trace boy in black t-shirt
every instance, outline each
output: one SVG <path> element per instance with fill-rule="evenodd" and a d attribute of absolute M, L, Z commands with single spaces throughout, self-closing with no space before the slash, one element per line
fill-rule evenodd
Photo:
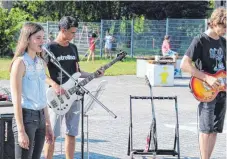
<path fill-rule="evenodd" d="M 52 52 L 61 66 L 68 74 L 72 75 L 77 72 L 80 72 L 81 74 L 80 78 L 86 78 L 91 74 L 81 70 L 79 67 L 79 58 L 77 48 L 74 44 L 70 43 L 70 42 L 75 36 L 78 27 L 78 23 L 73 17 L 67 16 L 61 19 L 59 23 L 59 32 L 57 38 L 52 42 L 47 44 L 47 49 Z M 80 111 L 81 101 L 75 100 L 70 109 L 65 115 L 66 130 L 65 134 L 65 147 L 66 159 L 70 159 L 74 158 L 75 146 L 75 138 L 78 134 L 78 130 L 80 115 L 76 112 Z M 63 89 L 60 85 L 68 81 L 69 77 L 65 75 L 62 71 L 51 62 L 49 56 L 45 56 L 45 60 L 47 64 L 50 75 L 51 78 L 47 78 L 46 81 L 56 92 L 58 94 L 64 94 L 65 91 Z M 55 139 L 60 135 L 60 123 L 63 117 L 58 117 L 54 111 L 50 109 L 49 111 L 51 124 L 53 128 Z M 54 151 L 54 144 L 49 144 L 45 143 L 44 153 L 45 159 L 52 159 Z M 103 75 L 104 73 L 101 69 L 99 77 Z"/>
<path fill-rule="evenodd" d="M 194 38 L 191 44 L 185 54 L 182 60 L 181 67 L 182 70 L 189 73 L 193 76 L 198 78 L 208 83 L 212 87 L 216 89 L 220 84 L 217 78 L 206 74 L 204 72 L 212 74 L 216 73 L 217 71 L 224 70 L 226 71 L 226 41 L 223 37 L 226 33 L 226 9 L 221 7 L 214 10 L 211 16 L 210 20 L 208 24 L 209 28 L 203 33 L 197 37 Z M 201 102 L 199 105 L 199 124 L 200 132 L 199 141 L 201 156 L 202 159 L 209 159 L 213 150 L 216 141 L 217 133 L 221 133 L 223 129 L 226 109 L 226 92 L 220 92 L 214 100 L 210 102 Z M 192 64 L 193 61 L 195 64 L 195 68 Z"/>

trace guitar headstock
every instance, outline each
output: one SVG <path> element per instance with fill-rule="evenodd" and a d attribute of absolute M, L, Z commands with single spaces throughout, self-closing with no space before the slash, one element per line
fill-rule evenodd
<path fill-rule="evenodd" d="M 121 62 L 123 58 L 124 59 L 127 54 L 127 53 L 121 50 L 120 49 L 120 53 L 117 54 L 117 57 Z"/>

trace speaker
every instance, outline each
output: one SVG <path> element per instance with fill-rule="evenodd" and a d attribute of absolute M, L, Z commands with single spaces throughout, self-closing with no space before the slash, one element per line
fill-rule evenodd
<path fill-rule="evenodd" d="M 0 159 L 13 159 L 15 158 L 14 145 L 14 136 L 12 130 L 12 122 L 13 114 L 0 114 Z"/>

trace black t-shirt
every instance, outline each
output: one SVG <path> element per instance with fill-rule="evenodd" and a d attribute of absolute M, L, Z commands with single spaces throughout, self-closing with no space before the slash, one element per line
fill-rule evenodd
<path fill-rule="evenodd" d="M 63 69 L 71 75 L 72 75 L 80 69 L 78 68 L 77 70 L 76 66 L 76 63 L 79 62 L 79 57 L 78 53 L 77 48 L 74 44 L 69 43 L 69 45 L 65 47 L 66 46 L 62 46 L 55 42 L 52 42 L 47 44 L 47 49 L 53 53 L 57 60 L 60 64 Z M 69 77 L 50 61 L 50 57 L 45 55 L 45 60 L 47 63 L 47 64 L 51 79 L 55 81 L 55 82 L 59 84 L 64 84 L 67 80 L 68 82 Z"/>
<path fill-rule="evenodd" d="M 220 70 L 226 70 L 226 40 L 222 37 L 221 37 L 217 40 L 214 39 L 208 36 L 207 34 L 203 33 L 202 34 L 194 38 L 191 44 L 185 54 L 186 55 L 191 58 L 194 63 L 195 61 L 195 65 L 197 69 L 202 70 L 205 72 L 212 74 L 213 74 Z"/>

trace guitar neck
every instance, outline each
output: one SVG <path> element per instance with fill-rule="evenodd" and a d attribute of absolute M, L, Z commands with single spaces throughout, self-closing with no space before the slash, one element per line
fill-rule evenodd
<path fill-rule="evenodd" d="M 101 70 L 105 70 L 112 66 L 112 65 L 121 59 L 123 58 L 120 56 L 114 59 L 114 60 L 107 64 L 103 66 L 99 69 L 93 73 L 86 78 L 80 82 L 79 83 L 80 86 L 84 86 L 85 85 L 95 78 L 99 76 L 99 71 L 98 70 L 103 69 Z"/>

